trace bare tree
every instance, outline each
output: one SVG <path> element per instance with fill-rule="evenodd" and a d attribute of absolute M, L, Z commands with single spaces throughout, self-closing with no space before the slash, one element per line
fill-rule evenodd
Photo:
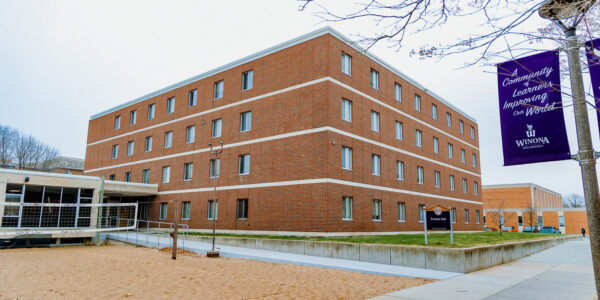
<path fill-rule="evenodd" d="M 506 222 L 506 221 L 511 219 L 514 216 L 511 214 L 507 216 L 505 215 L 506 209 L 505 204 L 505 200 L 503 199 L 498 199 L 490 201 L 490 205 L 491 209 L 489 211 L 493 213 L 497 213 L 496 217 L 499 234 L 502 235 L 502 228 Z M 493 227 L 490 224 L 489 227 Z"/>
<path fill-rule="evenodd" d="M 528 227 L 532 227 L 536 226 L 537 222 L 537 212 L 535 208 L 533 206 L 529 205 L 523 212 L 523 216 L 526 217 L 527 217 L 527 223 Z"/>
<path fill-rule="evenodd" d="M 7 166 L 10 161 L 11 163 L 13 156 L 14 148 L 13 146 L 15 142 L 16 138 L 18 134 L 17 131 L 9 127 L 4 126 L 0 126 L 0 165 Z"/>
<path fill-rule="evenodd" d="M 579 194 L 573 193 L 567 195 L 563 195 L 562 200 L 563 198 L 563 206 L 569 208 L 580 208 L 585 207 L 585 200 L 583 196 Z"/>

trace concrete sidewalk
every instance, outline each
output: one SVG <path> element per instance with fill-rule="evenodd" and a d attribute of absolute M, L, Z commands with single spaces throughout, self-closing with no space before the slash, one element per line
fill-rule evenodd
<path fill-rule="evenodd" d="M 417 268 L 357 261 L 331 258 L 304 255 L 280 252 L 228 246 L 216 245 L 216 248 L 220 248 L 220 252 L 221 256 L 238 258 L 251 259 L 272 262 L 312 266 L 352 271 L 371 274 L 394 276 L 424 278 L 438 280 L 446 279 L 460 275 L 461 273 L 449 272 Z M 108 233 L 105 236 L 111 239 L 138 245 L 155 248 L 170 247 L 172 242 L 169 237 L 157 235 L 151 235 L 131 232 Z M 211 244 L 178 238 L 178 247 L 184 246 L 185 249 L 204 254 L 211 249 Z"/>
<path fill-rule="evenodd" d="M 475 272 L 396 292 L 374 298 L 379 300 L 410 299 L 431 299 L 442 298 L 446 300 L 457 299 L 465 300 L 472 299 L 564 299 L 572 300 L 586 299 L 595 299 L 596 294 L 593 273 L 589 240 L 584 240 L 565 243 L 510 263 Z"/>

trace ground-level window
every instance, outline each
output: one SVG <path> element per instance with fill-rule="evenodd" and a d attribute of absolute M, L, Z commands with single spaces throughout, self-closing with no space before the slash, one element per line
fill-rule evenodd
<path fill-rule="evenodd" d="M 451 220 L 452 218 L 452 223 L 456 223 L 456 208 L 452 208 L 452 215 Z"/>
<path fill-rule="evenodd" d="M 478 210 L 476 210 L 476 224 L 480 224 L 480 211 Z"/>
<path fill-rule="evenodd" d="M 523 226 L 523 218 L 522 216 L 518 216 L 518 226 Z"/>
<path fill-rule="evenodd" d="M 353 201 L 352 197 L 348 197 L 346 196 L 342 198 L 342 220 L 352 220 L 352 211 Z"/>
<path fill-rule="evenodd" d="M 464 211 L 464 220 L 465 224 L 469 224 L 469 211 L 470 210 L 466 209 Z"/>
<path fill-rule="evenodd" d="M 538 216 L 538 226 L 544 226 L 543 217 L 544 216 Z"/>
<path fill-rule="evenodd" d="M 190 202 L 188 201 L 184 201 L 186 202 L 182 202 L 182 220 L 189 220 L 190 218 Z"/>
<path fill-rule="evenodd" d="M 381 211 L 382 205 L 381 200 L 373 200 L 373 220 L 376 221 L 381 221 Z"/>
<path fill-rule="evenodd" d="M 162 220 L 166 220 L 167 216 L 167 205 L 169 205 L 165 202 L 161 203 L 160 204 L 160 210 L 159 219 Z"/>
<path fill-rule="evenodd" d="M 208 200 L 208 209 L 207 207 L 208 215 L 208 219 L 211 220 L 215 219 L 215 217 L 218 218 L 218 201 L 214 200 Z"/>
<path fill-rule="evenodd" d="M 237 219 L 248 219 L 248 199 L 238 199 L 237 202 Z"/>
<path fill-rule="evenodd" d="M 419 204 L 418 207 L 419 218 L 419 222 L 424 222 L 425 216 L 425 205 L 423 204 Z"/>
<path fill-rule="evenodd" d="M 405 202 L 398 202 L 398 221 L 401 222 L 405 222 Z"/>

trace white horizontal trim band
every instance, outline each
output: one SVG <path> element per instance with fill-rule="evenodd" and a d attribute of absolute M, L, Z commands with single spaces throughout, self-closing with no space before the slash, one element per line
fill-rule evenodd
<path fill-rule="evenodd" d="M 264 94 L 218 107 L 204 111 L 182 117 L 136 130 L 87 144 L 87 146 L 90 146 L 123 137 L 163 126 L 210 113 L 262 99 L 308 86 L 320 83 L 325 81 L 329 81 L 364 97 L 395 112 L 400 114 L 447 136 L 479 151 L 478 147 L 476 147 L 469 143 L 429 124 L 419 119 L 397 109 L 379 100 L 349 86 L 330 77 L 325 77 L 293 86 Z"/>
<path fill-rule="evenodd" d="M 478 177 L 482 177 L 479 174 L 469 171 L 444 163 L 397 148 L 350 133 L 328 126 L 318 128 L 305 130 L 262 138 L 224 145 L 224 149 L 263 142 L 286 138 L 303 135 L 320 132 L 329 131 L 378 146 L 384 148 L 423 160 L 462 172 Z M 121 164 L 98 168 L 94 169 L 86 170 L 85 173 L 115 168 L 144 163 L 183 156 L 206 152 L 210 151 L 210 147 L 201 149 L 158 157 Z"/>
<path fill-rule="evenodd" d="M 456 198 L 437 195 L 411 191 L 387 187 L 373 185 L 354 182 L 328 178 L 321 178 L 319 179 L 314 179 L 300 180 L 251 184 L 227 186 L 223 186 L 217 187 L 217 190 L 231 190 L 270 187 L 287 186 L 296 185 L 315 184 L 328 183 L 344 185 L 370 189 L 413 195 L 418 196 L 434 198 L 452 201 L 483 205 L 481 202 Z M 179 194 L 199 192 L 207 192 L 214 191 L 214 187 L 210 187 L 206 188 L 188 189 L 158 192 L 159 195 L 164 195 Z"/>

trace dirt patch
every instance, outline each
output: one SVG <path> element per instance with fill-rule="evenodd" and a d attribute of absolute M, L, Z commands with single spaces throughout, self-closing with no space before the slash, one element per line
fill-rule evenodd
<path fill-rule="evenodd" d="M 53 298 L 86 299 L 110 298 L 149 299 L 163 298 L 178 299 L 256 299 L 261 298 L 276 299 L 299 298 L 322 299 L 363 299 L 431 282 L 430 280 L 373 275 L 330 269 L 229 258 L 207 258 L 201 255 L 184 253 L 175 260 L 171 260 L 170 251 L 128 246 L 81 246 L 38 249 L 14 249 L 0 250 L 0 299 L 49 299 Z"/>

